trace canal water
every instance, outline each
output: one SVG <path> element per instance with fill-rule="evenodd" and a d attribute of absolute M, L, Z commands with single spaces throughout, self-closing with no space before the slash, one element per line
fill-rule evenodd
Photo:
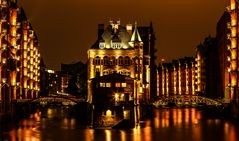
<path fill-rule="evenodd" d="M 33 113 L 2 127 L 3 128 L 0 140 L 5 141 L 239 141 L 239 122 L 235 120 L 230 120 L 216 117 L 210 114 L 210 117 L 206 112 L 206 111 L 194 108 L 175 108 L 153 109 L 147 113 L 135 107 L 131 109 L 124 108 L 121 110 L 122 114 L 117 114 L 117 110 L 113 109 L 97 110 L 93 109 L 90 113 L 81 110 L 69 107 L 47 107 L 38 109 Z M 126 119 L 131 118 L 135 124 L 133 128 L 113 129 L 109 128 L 110 124 L 120 123 L 120 116 Z M 107 120 L 108 124 L 105 124 Z"/>

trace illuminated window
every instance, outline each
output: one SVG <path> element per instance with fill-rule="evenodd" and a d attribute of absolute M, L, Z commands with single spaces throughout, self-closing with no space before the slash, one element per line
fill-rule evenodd
<path fill-rule="evenodd" d="M 99 48 L 103 49 L 105 47 L 105 43 L 100 43 L 99 46 Z"/>
<path fill-rule="evenodd" d="M 121 47 L 121 43 L 112 43 L 111 46 L 113 49 L 120 49 Z"/>
<path fill-rule="evenodd" d="M 109 64 L 111 65 L 115 65 L 115 57 L 113 55 L 110 59 Z"/>
<path fill-rule="evenodd" d="M 105 56 L 104 59 L 104 65 L 108 65 L 108 61 L 109 61 L 107 56 Z"/>
<path fill-rule="evenodd" d="M 123 65 L 123 57 L 121 55 L 118 59 L 118 65 Z"/>
<path fill-rule="evenodd" d="M 122 83 L 122 87 L 126 87 L 128 85 L 126 83 Z"/>
<path fill-rule="evenodd" d="M 121 94 L 120 97 L 120 101 L 125 101 L 125 98 L 124 94 Z"/>
<path fill-rule="evenodd" d="M 106 83 L 106 87 L 111 87 L 111 83 Z"/>
<path fill-rule="evenodd" d="M 94 65 L 100 65 L 100 58 L 101 57 L 97 56 L 94 61 Z"/>
<path fill-rule="evenodd" d="M 115 83 L 115 87 L 121 87 L 120 84 L 121 83 Z"/>
<path fill-rule="evenodd" d="M 125 57 L 124 61 L 125 65 L 130 65 L 130 57 L 126 56 L 128 57 Z"/>
<path fill-rule="evenodd" d="M 105 87 L 105 83 L 100 83 L 100 87 Z"/>

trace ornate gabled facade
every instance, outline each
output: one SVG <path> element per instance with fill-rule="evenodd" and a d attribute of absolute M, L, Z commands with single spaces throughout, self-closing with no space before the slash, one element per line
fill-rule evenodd
<path fill-rule="evenodd" d="M 39 68 L 40 61 L 39 44 L 38 39 L 22 8 L 18 8 L 16 0 L 0 0 L 0 63 L 0 100 L 3 104 L 3 108 L 4 110 L 4 105 L 10 101 L 15 101 L 19 99 L 29 99 L 38 97 L 39 89 L 39 80 L 40 72 L 39 74 L 40 66 Z"/>
<path fill-rule="evenodd" d="M 129 98 L 134 100 L 134 103 L 137 104 L 141 101 L 146 101 L 150 99 L 150 55 L 143 52 L 145 48 L 144 49 L 145 44 L 143 41 L 137 26 L 136 22 L 134 26 L 131 24 L 127 24 L 126 26 L 122 26 L 119 21 L 114 22 L 110 20 L 110 24 L 105 28 L 103 24 L 99 24 L 98 29 L 98 39 L 94 45 L 88 51 L 88 102 L 92 103 L 92 85 L 91 81 L 98 76 L 102 76 L 111 74 L 115 72 L 119 74 L 127 76 L 134 79 L 134 89 L 133 93 Z"/>

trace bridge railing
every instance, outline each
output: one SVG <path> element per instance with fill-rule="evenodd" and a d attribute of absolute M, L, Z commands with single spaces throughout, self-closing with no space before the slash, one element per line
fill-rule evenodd
<path fill-rule="evenodd" d="M 85 102 L 85 99 L 81 98 L 72 97 L 66 96 L 49 96 L 47 97 L 42 97 L 34 99 L 20 99 L 16 101 L 19 103 L 38 103 L 43 102 L 48 103 L 46 102 L 52 103 L 50 102 L 54 103 L 52 102 L 57 103 L 72 103 L 76 104 L 81 102 Z"/>
<path fill-rule="evenodd" d="M 161 106 L 165 106 L 169 104 L 169 103 L 173 103 L 177 105 L 183 106 L 184 105 L 200 105 L 204 104 L 202 105 L 213 106 L 219 106 L 223 105 L 223 103 L 219 101 L 205 97 L 200 96 L 196 95 L 176 95 L 172 96 L 166 96 L 158 97 L 158 99 L 153 102 L 153 105 L 157 107 Z"/>

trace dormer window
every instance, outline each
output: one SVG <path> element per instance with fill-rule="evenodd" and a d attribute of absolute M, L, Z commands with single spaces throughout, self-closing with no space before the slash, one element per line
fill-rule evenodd
<path fill-rule="evenodd" d="M 112 43 L 111 45 L 112 49 L 120 49 L 121 47 L 121 43 Z"/>
<path fill-rule="evenodd" d="M 101 49 L 105 48 L 105 44 L 106 43 L 102 42 L 100 43 L 99 44 L 99 48 Z"/>

